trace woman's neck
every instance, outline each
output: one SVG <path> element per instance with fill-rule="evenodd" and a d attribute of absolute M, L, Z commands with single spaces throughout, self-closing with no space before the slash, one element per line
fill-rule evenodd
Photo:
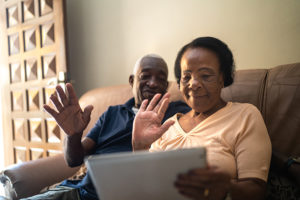
<path fill-rule="evenodd" d="M 227 103 L 224 100 L 220 99 L 219 103 L 211 109 L 203 112 L 198 112 L 194 110 L 191 111 L 191 117 L 194 118 L 199 118 L 201 119 L 206 118 L 213 114 L 219 110 L 226 106 Z"/>

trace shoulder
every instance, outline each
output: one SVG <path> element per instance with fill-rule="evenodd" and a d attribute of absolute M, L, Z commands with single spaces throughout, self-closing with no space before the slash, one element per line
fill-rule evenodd
<path fill-rule="evenodd" d="M 101 114 L 103 115 L 100 116 L 100 118 L 106 117 L 105 118 L 118 115 L 119 114 L 124 113 L 126 110 L 131 109 L 125 104 L 119 104 L 121 105 L 117 105 L 109 106 L 105 112 Z"/>
<path fill-rule="evenodd" d="M 132 108 L 134 105 L 134 98 L 129 99 L 127 102 L 123 103 L 125 104 L 113 105 L 108 107 L 107 111 L 113 112 L 115 111 L 124 110 L 128 109 L 127 110 L 133 109 Z"/>
<path fill-rule="evenodd" d="M 228 102 L 230 105 L 231 103 L 230 110 L 238 112 L 244 114 L 256 114 L 261 115 L 261 113 L 258 109 L 257 107 L 252 104 L 248 103 L 231 102 Z"/>

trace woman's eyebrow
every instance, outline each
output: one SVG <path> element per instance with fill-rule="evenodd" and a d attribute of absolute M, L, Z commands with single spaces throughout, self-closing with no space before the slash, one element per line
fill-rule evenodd
<path fill-rule="evenodd" d="M 208 71 L 212 73 L 214 73 L 214 72 L 211 68 L 203 67 L 205 68 L 201 68 L 196 71 Z"/>

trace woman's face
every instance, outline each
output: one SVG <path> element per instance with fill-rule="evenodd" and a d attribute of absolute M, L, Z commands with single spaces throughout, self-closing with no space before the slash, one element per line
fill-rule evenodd
<path fill-rule="evenodd" d="M 222 102 L 220 95 L 224 84 L 222 72 L 221 74 L 220 69 L 220 65 L 219 60 L 216 54 L 212 51 L 208 49 L 204 48 L 189 48 L 183 55 L 181 61 L 181 71 L 180 90 L 184 97 L 185 101 L 195 112 L 200 113 L 208 113 L 217 111 L 219 106 Z"/>

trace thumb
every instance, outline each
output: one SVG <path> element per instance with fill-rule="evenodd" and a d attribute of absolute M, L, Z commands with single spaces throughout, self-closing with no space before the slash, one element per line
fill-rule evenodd
<path fill-rule="evenodd" d="M 86 106 L 83 112 L 83 119 L 87 124 L 90 120 L 90 116 L 93 109 L 93 106 L 92 105 L 88 105 L 87 108 Z"/>
<path fill-rule="evenodd" d="M 160 128 L 160 131 L 161 135 L 159 136 L 161 136 L 168 130 L 170 126 L 171 126 L 176 122 L 173 120 L 166 120 L 168 121 L 164 122 Z"/>

